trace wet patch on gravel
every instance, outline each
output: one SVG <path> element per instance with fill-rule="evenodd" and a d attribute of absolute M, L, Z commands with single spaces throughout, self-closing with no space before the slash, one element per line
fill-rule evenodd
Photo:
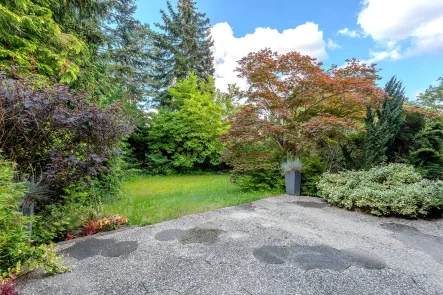
<path fill-rule="evenodd" d="M 159 241 L 167 241 L 178 240 L 182 238 L 186 233 L 184 230 L 176 229 L 168 229 L 170 230 L 165 230 L 160 232 L 156 234 L 154 238 Z"/>
<path fill-rule="evenodd" d="M 266 245 L 259 248 L 254 249 L 253 252 L 253 256 L 260 261 L 269 264 L 283 264 L 287 262 L 290 254 L 290 247 L 278 246 Z"/>
<path fill-rule="evenodd" d="M 290 203 L 294 204 L 307 208 L 317 208 L 319 209 L 324 208 L 329 204 L 326 202 L 322 202 L 304 201 L 295 201 Z"/>
<path fill-rule="evenodd" d="M 80 261 L 81 260 L 92 257 L 97 255 L 101 255 L 107 257 L 124 257 L 135 251 L 138 247 L 138 241 L 118 241 L 114 239 L 102 239 L 91 238 L 76 242 L 73 246 L 67 248 L 60 252 L 63 254 L 76 259 Z"/>
<path fill-rule="evenodd" d="M 185 235 L 179 240 L 183 244 L 187 244 L 198 243 L 206 245 L 210 245 L 216 243 L 219 239 L 219 235 L 224 231 L 217 229 L 211 229 L 199 228 L 198 227 L 191 229 L 187 230 Z"/>
<path fill-rule="evenodd" d="M 260 261 L 269 264 L 281 264 L 288 263 L 298 265 L 302 270 L 323 269 L 327 269 L 337 271 L 343 271 L 353 265 L 367 269 L 382 269 L 386 267 L 386 263 L 376 255 L 356 249 L 340 250 L 326 246 L 308 246 L 296 245 L 288 247 L 286 246 L 278 246 L 266 245 L 255 249 L 253 252 L 254 257 Z"/>
<path fill-rule="evenodd" d="M 401 224 L 393 223 L 384 223 L 379 226 L 394 233 L 394 237 L 398 240 L 402 242 L 407 246 L 424 252 L 431 256 L 437 263 L 443 264 L 443 237 L 427 234 L 420 232 L 417 228 L 410 226 Z"/>

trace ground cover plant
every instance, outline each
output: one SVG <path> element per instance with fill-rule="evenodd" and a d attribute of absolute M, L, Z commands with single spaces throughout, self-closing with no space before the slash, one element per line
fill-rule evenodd
<path fill-rule="evenodd" d="M 374 215 L 385 216 L 393 215 L 413 218 L 427 216 L 432 213 L 435 213 L 443 209 L 443 182 L 425 179 L 411 166 L 403 164 L 390 164 L 386 166 L 374 167 L 367 171 L 346 171 L 338 173 L 325 173 L 318 182 L 319 196 L 329 202 L 330 204 L 349 209 L 358 209 L 369 212 Z"/>
<path fill-rule="evenodd" d="M 132 224 L 141 225 L 150 224 L 180 217 L 186 215 L 215 209 L 228 206 L 232 206 L 253 201 L 270 196 L 280 194 L 282 190 L 272 190 L 257 192 L 242 192 L 240 188 L 230 183 L 230 175 L 194 175 L 192 176 L 164 176 L 136 177 L 124 184 L 124 196 L 119 201 L 105 204 L 105 211 L 112 213 L 117 213 L 122 214 L 128 217 Z"/>

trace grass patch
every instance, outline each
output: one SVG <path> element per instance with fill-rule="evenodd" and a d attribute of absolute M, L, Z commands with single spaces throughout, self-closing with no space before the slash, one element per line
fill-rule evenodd
<path fill-rule="evenodd" d="M 237 187 L 230 183 L 228 175 L 199 175 L 197 176 L 170 176 L 138 177 L 128 181 L 124 185 L 124 196 L 118 201 L 105 205 L 105 211 L 115 214 L 122 214 L 129 218 L 130 222 L 137 225 L 146 225 L 177 218 L 185 215 L 207 211 L 223 207 L 231 206 L 249 202 L 281 193 L 277 191 L 249 192 L 243 192 Z"/>

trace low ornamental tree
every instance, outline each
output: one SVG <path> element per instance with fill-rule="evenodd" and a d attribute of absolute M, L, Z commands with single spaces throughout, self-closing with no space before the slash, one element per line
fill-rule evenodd
<path fill-rule="evenodd" d="M 105 108 L 100 108 L 96 105 L 88 102 L 83 94 L 72 90 L 66 84 L 50 83 L 28 77 L 14 76 L 4 70 L 0 70 L 0 147 L 9 158 L 18 164 L 18 171 L 21 175 L 26 174 L 41 175 L 45 185 L 49 188 L 53 195 L 58 195 L 64 187 L 74 182 L 98 175 L 101 172 L 106 172 L 106 160 L 115 154 L 121 138 L 132 130 L 130 120 L 121 114 L 120 108 L 116 105 Z"/>
<path fill-rule="evenodd" d="M 249 86 L 246 90 L 241 92 L 241 96 L 247 99 L 242 109 L 233 116 L 230 131 L 223 137 L 227 147 L 223 158 L 234 167 L 234 173 L 245 173 L 259 169 L 278 169 L 278 161 L 289 154 L 298 157 L 311 146 L 326 136 L 335 133 L 343 133 L 361 128 L 367 105 L 379 106 L 384 96 L 384 91 L 376 86 L 375 81 L 379 78 L 375 65 L 367 65 L 354 59 L 348 60 L 342 68 L 334 66 L 327 70 L 322 68 L 322 63 L 296 52 L 290 52 L 286 54 L 279 54 L 268 49 L 251 53 L 239 61 L 239 77 L 245 78 Z"/>
<path fill-rule="evenodd" d="M 171 96 L 171 106 L 174 110 L 161 108 L 159 113 L 154 115 L 150 123 L 149 139 L 150 159 L 152 166 L 162 172 L 185 171 L 205 167 L 213 167 L 219 164 L 220 155 L 224 147 L 219 138 L 227 129 L 227 125 L 223 118 L 226 111 L 221 103 L 217 101 L 213 79 L 209 77 L 207 82 L 198 78 L 195 74 L 191 73 L 188 78 L 179 82 L 168 91 Z"/>

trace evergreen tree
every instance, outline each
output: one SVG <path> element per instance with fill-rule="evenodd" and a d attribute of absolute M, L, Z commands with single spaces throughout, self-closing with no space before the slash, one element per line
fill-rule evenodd
<path fill-rule="evenodd" d="M 116 0 L 72 0 L 68 1 L 64 0 L 51 0 L 50 10 L 52 11 L 55 22 L 59 24 L 64 32 L 74 35 L 85 43 L 89 50 L 88 54 L 92 55 L 96 54 L 99 47 L 103 45 L 105 40 L 105 36 L 103 30 L 103 25 L 109 15 L 111 8 Z"/>
<path fill-rule="evenodd" d="M 380 164 L 385 161 L 388 160 L 387 155 L 394 142 L 395 138 L 399 131 L 404 119 L 402 116 L 403 112 L 403 104 L 405 100 L 405 89 L 402 85 L 402 82 L 397 80 L 395 76 L 389 80 L 385 86 L 385 90 L 387 97 L 385 98 L 381 108 L 373 112 L 371 107 L 367 106 L 367 116 L 365 120 L 367 132 L 365 147 L 365 166 L 368 168 L 372 166 Z"/>
<path fill-rule="evenodd" d="M 81 70 L 78 75 L 76 80 L 70 82 L 70 88 L 87 91 L 89 100 L 98 104 L 107 104 L 107 102 L 117 100 L 121 96 L 118 85 L 111 80 L 111 75 L 109 69 L 109 54 L 104 48 L 106 39 L 105 28 L 105 24 L 111 22 L 110 16 L 113 8 L 117 0 L 51 0 L 50 10 L 52 11 L 55 22 L 60 25 L 63 31 L 75 36 L 83 42 L 85 46 L 81 58 Z"/>
<path fill-rule="evenodd" d="M 63 82 L 70 82 L 76 80 L 80 70 L 81 56 L 85 49 L 85 44 L 78 38 L 74 35 L 65 33 L 60 26 L 54 20 L 51 8 L 56 0 L 40 1 L 25 0 L 21 1 L 0 0 L 0 66 L 4 67 L 19 66 L 21 71 L 28 74 L 31 73 L 38 74 L 42 76 L 55 78 Z"/>
<path fill-rule="evenodd" d="M 109 53 L 110 63 L 110 69 L 114 82 L 120 85 L 122 93 L 125 97 L 125 101 L 132 103 L 143 101 L 146 95 L 147 85 L 149 79 L 148 75 L 149 57 L 148 53 L 149 51 L 148 27 L 133 17 L 137 8 L 134 0 L 118 0 L 114 5 L 113 11 L 111 17 L 113 26 L 109 26 L 107 29 L 108 42 L 107 47 Z"/>
<path fill-rule="evenodd" d="M 169 107 L 171 95 L 168 95 L 167 88 L 173 85 L 175 82 L 186 78 L 188 73 L 192 71 L 201 79 L 207 79 L 208 76 L 213 76 L 214 72 L 213 57 L 211 49 L 213 42 L 210 31 L 210 22 L 204 13 L 198 12 L 195 1 L 189 0 L 178 0 L 177 11 L 172 7 L 171 3 L 167 1 L 168 12 L 161 11 L 163 24 L 155 23 L 156 27 L 162 31 L 158 32 L 151 31 L 152 40 L 154 48 L 151 57 L 154 63 L 152 71 L 152 80 L 156 81 L 151 84 L 153 100 L 161 106 Z"/>

